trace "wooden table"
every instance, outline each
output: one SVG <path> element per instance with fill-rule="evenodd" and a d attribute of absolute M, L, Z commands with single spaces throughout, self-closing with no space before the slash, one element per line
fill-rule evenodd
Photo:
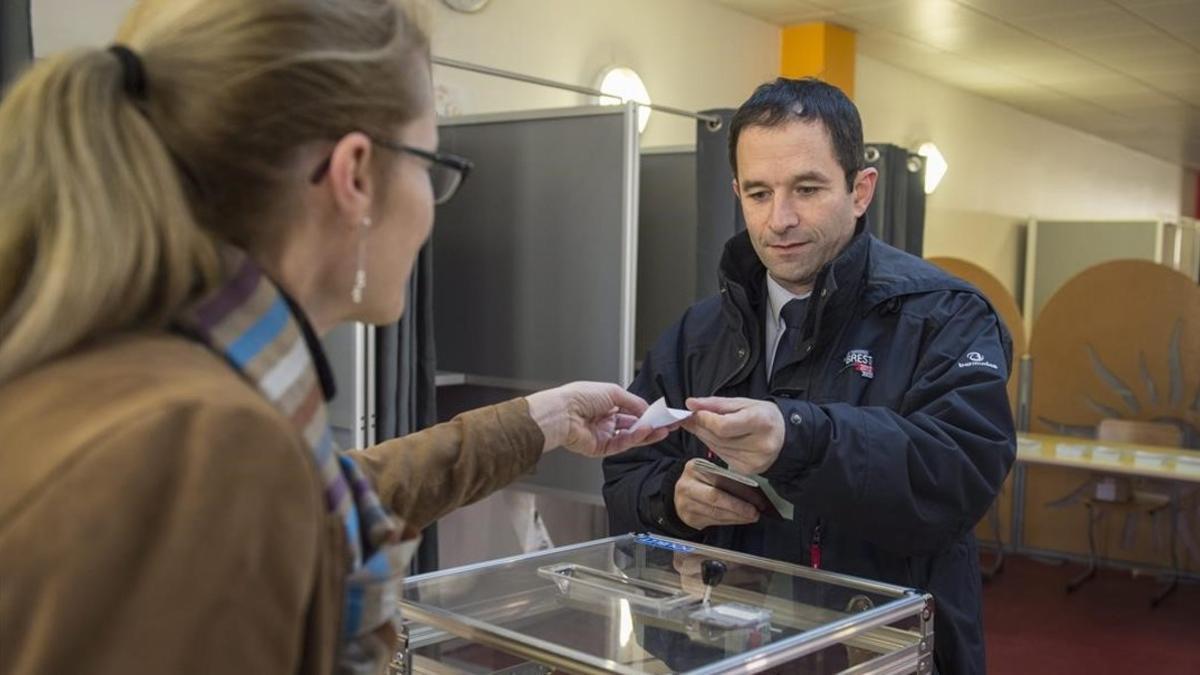
<path fill-rule="evenodd" d="M 1200 460 L 1200 451 L 1176 448 L 1123 443 L 1105 442 L 1070 437 L 1038 434 L 1018 434 L 1017 462 L 1093 470 L 1100 473 L 1195 483 L 1200 484 L 1200 470 L 1189 470 L 1180 467 L 1179 457 L 1185 457 Z M 1162 466 L 1146 466 L 1135 463 L 1135 454 L 1138 450 L 1166 455 L 1166 459 Z M 1119 462 L 1098 461 L 1091 459 L 1095 447 L 1110 448 L 1121 451 L 1122 456 Z M 1081 446 L 1085 452 L 1082 457 L 1061 456 L 1059 446 Z"/>
<path fill-rule="evenodd" d="M 1046 551 L 1028 550 L 1023 541 L 1025 489 L 1022 465 L 1043 465 L 1086 470 L 1105 475 L 1119 475 L 1131 477 L 1171 481 L 1200 486 L 1200 469 L 1180 461 L 1180 457 L 1200 460 L 1200 451 L 1150 445 L 1099 441 L 1056 435 L 1020 433 L 1018 437 L 1017 462 L 1013 491 L 1013 552 L 1045 555 Z M 1160 454 L 1165 458 L 1157 465 L 1139 464 L 1136 460 L 1138 451 Z M 1098 460 L 1093 457 L 1097 448 L 1119 451 L 1121 457 L 1116 461 Z M 998 571 L 1003 559 L 1003 545 L 999 549 L 999 557 L 992 571 Z"/>

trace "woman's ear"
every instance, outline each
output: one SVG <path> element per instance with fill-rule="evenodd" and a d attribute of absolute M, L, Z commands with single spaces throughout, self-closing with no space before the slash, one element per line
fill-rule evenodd
<path fill-rule="evenodd" d="M 373 146 L 370 139 L 365 133 L 355 131 L 343 136 L 333 147 L 327 179 L 334 199 L 335 207 L 347 223 L 356 224 L 369 214 L 375 188 L 372 167 L 374 159 Z"/>

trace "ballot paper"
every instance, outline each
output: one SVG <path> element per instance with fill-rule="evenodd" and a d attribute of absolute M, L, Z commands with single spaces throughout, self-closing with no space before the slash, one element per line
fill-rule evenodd
<path fill-rule="evenodd" d="M 693 414 L 691 411 L 669 408 L 664 397 L 659 397 L 646 411 L 630 429 L 636 430 L 648 427 L 655 429 L 672 425 L 687 419 Z"/>

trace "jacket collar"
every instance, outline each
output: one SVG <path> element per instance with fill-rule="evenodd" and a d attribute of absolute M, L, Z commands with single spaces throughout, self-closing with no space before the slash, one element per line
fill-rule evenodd
<path fill-rule="evenodd" d="M 276 341 L 293 345 L 297 340 L 302 341 L 323 400 L 329 403 L 336 395 L 336 381 L 324 347 L 302 307 L 285 291 L 268 277 L 243 251 L 226 245 L 222 250 L 223 266 L 227 271 L 228 280 L 220 287 L 190 307 L 173 322 L 173 329 L 197 341 L 226 349 L 226 357 L 236 369 L 246 372 L 257 355 L 248 353 L 250 336 L 240 336 L 235 327 L 257 312 L 279 329 L 277 334 L 266 337 L 267 324 L 259 324 L 259 338 L 269 337 Z M 279 354 L 271 355 L 270 343 L 259 346 L 267 355 L 258 359 L 274 363 Z M 239 357 L 232 356 L 240 352 L 245 352 Z M 243 337 L 241 343 L 236 342 L 238 337 Z"/>
<path fill-rule="evenodd" d="M 300 329 L 301 335 L 308 350 L 325 401 L 329 403 L 336 395 L 336 381 L 322 343 L 316 334 L 306 314 L 294 299 L 280 287 L 279 292 L 291 311 L 292 316 Z"/>
<path fill-rule="evenodd" d="M 857 222 L 854 235 L 838 255 L 819 270 L 813 289 L 816 312 L 809 311 L 811 316 L 820 313 L 827 304 L 851 305 L 866 273 L 872 236 L 865 231 L 866 222 L 864 217 Z M 747 231 L 742 231 L 730 239 L 725 246 L 720 266 L 721 290 L 727 302 L 738 304 L 742 298 L 748 306 L 739 308 L 739 315 L 750 313 L 746 318 L 761 314 L 760 310 L 766 302 L 765 268 L 754 249 Z"/>
<path fill-rule="evenodd" d="M 854 310 L 865 282 L 873 237 L 865 231 L 866 218 L 860 218 L 851 239 L 839 254 L 819 270 L 797 348 L 785 361 L 775 365 L 776 369 L 804 360 L 813 352 L 823 332 L 837 330 Z M 751 355 L 731 378 L 735 380 L 753 371 L 753 364 L 762 361 L 763 341 L 763 318 L 767 310 L 766 269 L 754 250 L 747 231 L 743 231 L 729 240 L 725 247 L 720 268 L 722 311 L 727 326 L 744 340 L 743 348 L 748 348 Z"/>

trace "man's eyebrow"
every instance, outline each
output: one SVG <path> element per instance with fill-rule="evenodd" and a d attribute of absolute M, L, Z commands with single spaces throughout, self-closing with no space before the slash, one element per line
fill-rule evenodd
<path fill-rule="evenodd" d="M 807 171 L 802 173 L 794 175 L 789 182 L 793 184 L 807 182 L 813 182 L 825 184 L 829 183 L 830 179 L 822 173 L 817 171 Z M 746 190 L 757 188 L 770 188 L 766 182 L 759 180 L 747 180 L 741 183 L 741 189 Z"/>

